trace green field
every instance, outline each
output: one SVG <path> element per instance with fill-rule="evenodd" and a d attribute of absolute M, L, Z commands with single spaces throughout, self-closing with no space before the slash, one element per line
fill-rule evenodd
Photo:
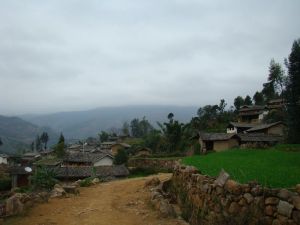
<path fill-rule="evenodd" d="M 283 147 L 276 147 L 276 148 L 264 150 L 256 149 L 237 149 L 216 153 L 212 153 L 202 156 L 185 157 L 182 162 L 187 165 L 192 165 L 196 167 L 204 174 L 212 176 L 217 176 L 222 168 L 230 174 L 231 178 L 242 183 L 255 180 L 264 186 L 271 187 L 292 187 L 299 183 L 300 183 L 300 151 L 282 151 Z"/>

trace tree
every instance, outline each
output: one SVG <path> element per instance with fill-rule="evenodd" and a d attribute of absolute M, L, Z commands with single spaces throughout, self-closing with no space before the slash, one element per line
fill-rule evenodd
<path fill-rule="evenodd" d="M 64 143 L 65 141 L 65 139 L 62 133 L 61 132 L 58 143 Z"/>
<path fill-rule="evenodd" d="M 65 145 L 64 147 L 64 142 L 59 142 L 54 148 L 55 154 L 56 154 L 58 158 L 63 158 L 61 157 L 65 156 L 65 151 L 64 149 Z"/>
<path fill-rule="evenodd" d="M 268 83 L 264 83 L 263 86 L 262 92 L 264 96 L 264 98 L 267 102 L 268 101 L 272 99 L 276 98 L 276 93 L 275 88 L 272 82 L 266 82 Z"/>
<path fill-rule="evenodd" d="M 271 85 L 273 86 L 276 94 L 278 95 L 282 95 L 283 91 L 284 84 L 285 78 L 284 72 L 282 68 L 281 64 L 277 63 L 274 59 L 271 59 L 270 63 L 269 70 L 268 80 L 270 84 Z"/>
<path fill-rule="evenodd" d="M 224 99 L 221 99 L 219 105 L 219 109 L 220 113 L 223 113 L 225 110 L 225 106 L 226 108 L 227 104 Z"/>
<path fill-rule="evenodd" d="M 39 135 L 37 135 L 35 141 L 35 148 L 37 151 L 41 151 L 42 150 L 42 146 L 41 137 L 40 139 Z"/>
<path fill-rule="evenodd" d="M 34 174 L 30 177 L 32 185 L 33 185 L 34 189 L 38 189 L 38 190 L 42 189 L 51 190 L 56 183 L 59 182 L 55 179 L 55 175 L 56 175 L 53 170 L 51 170 L 45 167 L 40 167 L 42 166 L 38 167 L 37 168 Z"/>
<path fill-rule="evenodd" d="M 103 131 L 100 131 L 102 132 L 98 134 L 98 135 L 100 139 L 101 144 L 103 142 L 108 141 L 109 135 L 107 132 Z"/>
<path fill-rule="evenodd" d="M 44 149 L 47 149 L 47 145 L 49 138 L 48 134 L 46 133 L 48 132 L 43 132 L 40 138 L 41 142 L 44 143 Z"/>
<path fill-rule="evenodd" d="M 126 164 L 128 160 L 128 156 L 125 150 L 123 149 L 119 149 L 117 154 L 115 156 L 114 160 L 114 164 L 118 165 L 125 164 Z"/>
<path fill-rule="evenodd" d="M 235 110 L 238 111 L 239 111 L 240 108 L 243 104 L 244 106 L 244 99 L 240 96 L 239 96 L 235 98 L 234 101 Z"/>
<path fill-rule="evenodd" d="M 255 106 L 256 105 L 262 105 L 266 104 L 264 102 L 264 97 L 262 93 L 263 92 L 258 92 L 258 91 L 254 94 L 253 98 Z"/>
<path fill-rule="evenodd" d="M 0 146 L 4 144 L 3 143 L 1 139 L 1 136 L 0 138 Z"/>
<path fill-rule="evenodd" d="M 252 105 L 253 104 L 252 101 L 251 97 L 248 95 L 247 95 L 244 100 L 244 105 Z"/>
<path fill-rule="evenodd" d="M 128 122 L 124 122 L 122 127 L 122 131 L 123 135 L 124 135 L 128 136 L 130 133 L 129 129 L 130 129 Z"/>
<path fill-rule="evenodd" d="M 288 69 L 288 73 L 286 91 L 287 112 L 288 114 L 288 141 L 291 143 L 300 143 L 300 114 L 300 38 L 299 40 L 294 41 L 291 52 L 286 63 Z"/>

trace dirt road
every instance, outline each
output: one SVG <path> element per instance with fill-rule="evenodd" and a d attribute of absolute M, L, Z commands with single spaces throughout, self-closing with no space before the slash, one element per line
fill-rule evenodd
<path fill-rule="evenodd" d="M 138 178 L 122 180 L 104 183 L 89 187 L 80 189 L 80 195 L 61 199 L 51 199 L 48 203 L 36 205 L 23 217 L 12 218 L 4 222 L 5 225 L 176 225 L 183 224 L 182 221 L 175 219 L 168 219 L 162 218 L 157 211 L 152 208 L 149 202 L 148 191 L 143 188 L 145 181 L 151 177 L 145 178 Z M 166 179 L 171 175 L 168 174 L 158 175 L 161 180 Z"/>

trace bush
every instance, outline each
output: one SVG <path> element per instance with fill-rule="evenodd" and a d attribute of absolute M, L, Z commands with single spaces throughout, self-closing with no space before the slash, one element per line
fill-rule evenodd
<path fill-rule="evenodd" d="M 10 190 L 11 188 L 11 178 L 7 177 L 1 177 L 0 180 L 0 191 Z"/>
<path fill-rule="evenodd" d="M 88 178 L 86 178 L 80 181 L 79 185 L 81 186 L 79 187 L 87 187 L 92 185 L 92 179 L 94 178 L 90 177 Z"/>
<path fill-rule="evenodd" d="M 55 178 L 55 174 L 53 170 L 48 169 L 44 167 L 37 167 L 36 171 L 35 171 L 34 175 L 31 176 L 31 182 L 33 186 L 34 189 L 42 189 L 51 190 L 53 187 L 57 182 L 57 181 Z"/>
<path fill-rule="evenodd" d="M 114 160 L 114 164 L 118 165 L 125 164 L 126 164 L 128 160 L 128 156 L 125 150 L 124 149 L 120 149 L 116 155 Z"/>

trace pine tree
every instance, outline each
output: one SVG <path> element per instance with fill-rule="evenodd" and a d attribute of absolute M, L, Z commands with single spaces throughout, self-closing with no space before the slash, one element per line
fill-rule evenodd
<path fill-rule="evenodd" d="M 288 116 L 288 141 L 291 143 L 300 143 L 300 114 L 300 38 L 299 40 L 294 41 L 291 52 L 286 63 L 288 69 L 288 73 L 286 93 L 286 97 Z"/>
<path fill-rule="evenodd" d="M 61 132 L 58 143 L 64 143 L 65 141 L 65 139 L 62 133 Z"/>
<path fill-rule="evenodd" d="M 248 94 L 245 98 L 244 103 L 246 105 L 252 105 L 252 100 L 250 96 Z"/>

